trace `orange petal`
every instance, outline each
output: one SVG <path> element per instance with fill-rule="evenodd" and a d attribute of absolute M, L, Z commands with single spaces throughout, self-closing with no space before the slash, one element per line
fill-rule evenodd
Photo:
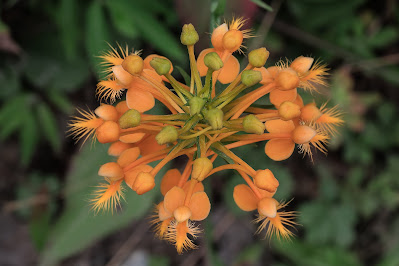
<path fill-rule="evenodd" d="M 164 195 L 172 188 L 177 185 L 181 177 L 181 174 L 178 169 L 171 169 L 167 171 L 162 179 L 160 187 L 162 195 Z"/>
<path fill-rule="evenodd" d="M 126 96 L 126 100 L 127 104 L 130 109 L 135 109 L 140 112 L 144 112 L 149 110 L 153 108 L 155 104 L 155 100 L 153 96 L 150 92 L 140 89 L 136 87 L 130 87 L 127 92 Z"/>
<path fill-rule="evenodd" d="M 138 174 L 142 172 L 150 172 L 152 169 L 152 167 L 148 165 L 140 165 L 138 166 L 137 166 L 125 173 L 124 179 L 126 184 L 131 188 L 132 188 Z"/>
<path fill-rule="evenodd" d="M 223 37 L 228 30 L 228 27 L 226 23 L 224 23 L 222 24 L 213 30 L 211 38 L 212 45 L 218 50 L 223 50 Z"/>
<path fill-rule="evenodd" d="M 204 63 L 204 59 L 205 55 L 211 52 L 213 52 L 216 50 L 212 48 L 207 48 L 209 49 L 204 49 L 199 55 L 197 59 L 197 66 L 200 76 L 205 76 L 207 72 L 208 68 L 207 67 Z"/>
<path fill-rule="evenodd" d="M 166 148 L 168 146 L 166 145 L 159 145 L 156 140 L 155 137 L 155 135 L 150 135 L 141 141 L 137 144 L 141 151 L 141 155 L 144 156 L 145 156 L 152 153 Z"/>
<path fill-rule="evenodd" d="M 120 115 L 122 115 L 127 111 L 129 110 L 129 106 L 128 108 L 126 101 L 122 101 L 120 102 L 116 105 L 116 109 Z"/>
<path fill-rule="evenodd" d="M 164 199 L 164 204 L 165 210 L 171 213 L 173 213 L 176 208 L 183 205 L 184 204 L 185 196 L 186 194 L 182 188 L 175 186 L 166 193 Z"/>
<path fill-rule="evenodd" d="M 301 107 L 305 106 L 304 105 L 302 97 L 298 94 L 294 102 L 296 104 Z"/>
<path fill-rule="evenodd" d="M 233 56 L 231 55 L 225 63 L 221 70 L 220 71 L 220 75 L 219 73 L 218 79 L 221 83 L 225 84 L 230 83 L 236 78 L 239 73 L 240 69 L 239 61 Z"/>
<path fill-rule="evenodd" d="M 202 183 L 203 182 L 198 182 L 195 186 L 192 193 L 204 191 L 204 187 Z M 183 186 L 183 190 L 186 192 L 188 191 L 190 182 L 186 182 Z"/>
<path fill-rule="evenodd" d="M 209 214 L 211 206 L 209 199 L 206 193 L 204 192 L 197 192 L 192 195 L 192 196 L 190 200 L 189 207 L 192 213 L 190 219 L 194 221 L 200 221 L 205 219 Z"/>
<path fill-rule="evenodd" d="M 134 147 L 132 148 L 126 149 L 126 150 L 122 152 L 122 153 L 118 159 L 117 162 L 121 167 L 125 167 L 138 158 L 140 154 L 140 150 L 138 147 Z"/>
<path fill-rule="evenodd" d="M 266 143 L 265 148 L 265 152 L 268 157 L 275 161 L 281 161 L 286 159 L 290 157 L 293 152 L 295 147 L 295 143 L 290 139 L 271 139 Z"/>
<path fill-rule="evenodd" d="M 235 201 L 239 208 L 245 211 L 251 211 L 256 209 L 258 200 L 257 198 L 249 186 L 242 184 L 235 186 L 233 194 L 234 201 Z"/>
<path fill-rule="evenodd" d="M 151 69 L 144 69 L 143 72 L 150 76 L 153 79 L 157 82 L 161 83 L 162 81 L 162 77 L 155 72 L 155 69 L 154 71 L 151 67 Z M 144 81 L 145 82 L 148 87 L 149 85 L 148 83 Z M 172 67 L 171 68 L 172 70 Z"/>
<path fill-rule="evenodd" d="M 265 122 L 265 126 L 267 131 L 270 133 L 288 133 L 294 130 L 295 128 L 294 124 L 291 119 L 286 121 L 279 119 L 275 119 L 277 120 L 270 120 Z"/>
<path fill-rule="evenodd" d="M 119 141 L 115 141 L 117 142 L 112 143 L 109 148 L 108 150 L 108 154 L 112 156 L 118 156 L 125 150 L 133 147 L 132 144 L 124 143 Z"/>
<path fill-rule="evenodd" d="M 297 89 L 290 90 L 286 91 L 283 91 L 278 89 L 274 89 L 274 90 L 270 92 L 270 102 L 277 107 L 281 105 L 280 104 L 286 101 L 294 102 L 297 97 Z"/>
<path fill-rule="evenodd" d="M 145 135 L 145 133 L 133 133 L 125 135 L 119 137 L 119 139 L 121 142 L 128 143 L 135 143 L 140 141 Z"/>

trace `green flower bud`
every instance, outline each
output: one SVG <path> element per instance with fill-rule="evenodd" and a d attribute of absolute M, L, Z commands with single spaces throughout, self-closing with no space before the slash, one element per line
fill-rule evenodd
<path fill-rule="evenodd" d="M 222 128 L 223 126 L 223 118 L 224 114 L 222 110 L 216 108 L 208 110 L 205 114 L 205 118 L 209 123 L 212 127 L 213 129 L 217 130 Z"/>
<path fill-rule="evenodd" d="M 261 122 L 255 115 L 251 114 L 249 115 L 247 115 L 243 120 L 243 127 L 245 132 L 250 133 L 254 133 L 259 135 L 264 133 L 265 127 L 264 123 Z"/>
<path fill-rule="evenodd" d="M 191 23 L 190 24 L 186 24 L 183 26 L 181 35 L 180 39 L 182 44 L 185 45 L 189 46 L 193 45 L 198 42 L 199 38 L 199 36 L 194 27 Z"/>
<path fill-rule="evenodd" d="M 177 140 L 178 136 L 178 132 L 176 128 L 172 126 L 165 126 L 156 136 L 155 138 L 159 145 L 162 145 L 167 143 L 171 143 Z"/>
<path fill-rule="evenodd" d="M 171 68 L 171 64 L 169 60 L 167 59 L 162 58 L 158 57 L 154 57 L 150 62 L 151 67 L 156 71 L 158 75 L 163 75 L 168 74 Z"/>
<path fill-rule="evenodd" d="M 242 73 L 241 78 L 241 82 L 245 85 L 249 87 L 254 85 L 258 83 L 262 80 L 262 75 L 260 71 L 252 70 L 244 70 Z"/>
<path fill-rule="evenodd" d="M 248 59 L 250 64 L 255 67 L 259 68 L 264 66 L 269 56 L 269 51 L 265 48 L 264 47 L 251 51 L 248 55 Z"/>
<path fill-rule="evenodd" d="M 134 109 L 131 109 L 127 111 L 119 118 L 119 125 L 121 129 L 125 129 L 135 127 L 139 125 L 141 120 L 141 113 Z"/>
<path fill-rule="evenodd" d="M 211 160 L 206 157 L 203 157 L 195 159 L 193 165 L 192 178 L 200 182 L 202 182 L 211 171 L 212 171 L 213 167 Z"/>
<path fill-rule="evenodd" d="M 199 114 L 202 110 L 206 102 L 206 100 L 200 97 L 196 96 L 189 99 L 190 111 L 190 115 L 192 116 L 196 114 Z"/>
<path fill-rule="evenodd" d="M 204 58 L 204 64 L 210 69 L 214 71 L 216 71 L 223 67 L 223 62 L 219 56 L 216 52 L 211 52 L 207 54 L 206 54 Z"/>

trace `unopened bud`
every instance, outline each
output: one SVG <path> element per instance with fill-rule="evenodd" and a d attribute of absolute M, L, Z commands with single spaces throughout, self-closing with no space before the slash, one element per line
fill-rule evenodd
<path fill-rule="evenodd" d="M 243 120 L 243 127 L 245 132 L 250 133 L 258 134 L 259 135 L 264 133 L 265 127 L 264 123 L 261 122 L 255 115 L 251 114 L 249 115 L 247 115 Z"/>
<path fill-rule="evenodd" d="M 190 218 L 192 213 L 191 212 L 190 208 L 189 208 L 186 206 L 179 206 L 178 209 L 177 207 L 173 213 L 173 215 L 177 222 L 180 223 L 186 221 Z"/>
<path fill-rule="evenodd" d="M 290 65 L 290 67 L 299 73 L 302 74 L 308 71 L 311 67 L 313 63 L 314 59 L 310 57 L 309 57 L 299 56 L 301 57 L 297 57 Z"/>
<path fill-rule="evenodd" d="M 114 106 L 106 104 L 102 104 L 102 105 L 96 108 L 95 111 L 94 111 L 97 116 L 105 120 L 107 120 L 116 121 L 118 118 L 118 114 L 117 110 Z"/>
<path fill-rule="evenodd" d="M 266 198 L 261 199 L 258 203 L 258 211 L 260 215 L 272 218 L 276 217 L 277 213 L 277 205 L 278 203 L 275 199 L 266 197 Z"/>
<path fill-rule="evenodd" d="M 223 62 L 219 56 L 216 52 L 211 52 L 207 54 L 206 54 L 204 58 L 204 64 L 210 69 L 214 71 L 216 71 L 222 68 L 224 64 L 223 63 Z"/>
<path fill-rule="evenodd" d="M 264 47 L 251 51 L 248 55 L 248 59 L 250 64 L 253 66 L 257 68 L 263 67 L 265 64 L 269 56 L 269 51 L 265 48 Z"/>
<path fill-rule="evenodd" d="M 190 99 L 189 98 L 190 111 L 190 115 L 192 116 L 196 114 L 199 114 L 203 108 L 206 102 L 206 100 L 200 97 L 196 96 L 195 96 Z"/>
<path fill-rule="evenodd" d="M 241 47 L 243 40 L 243 34 L 240 30 L 232 29 L 231 29 L 224 34 L 223 39 L 223 45 L 224 49 L 225 49 L 232 53 L 236 51 Z"/>
<path fill-rule="evenodd" d="M 245 85 L 249 87 L 255 85 L 261 81 L 262 79 L 262 74 L 260 71 L 254 70 L 244 70 L 242 73 L 241 78 L 241 82 Z"/>
<path fill-rule="evenodd" d="M 101 143 L 108 143 L 117 141 L 119 138 L 120 129 L 118 124 L 116 122 L 112 121 L 105 121 L 103 124 L 96 129 L 96 134 L 97 140 Z"/>
<path fill-rule="evenodd" d="M 141 195 L 151 190 L 155 187 L 155 181 L 153 176 L 149 173 L 145 172 L 142 172 L 138 174 L 132 187 L 133 190 L 139 195 Z"/>
<path fill-rule="evenodd" d="M 165 126 L 155 137 L 158 144 L 161 145 L 168 143 L 171 143 L 176 141 L 178 137 L 178 133 L 177 129 L 173 126 Z"/>
<path fill-rule="evenodd" d="M 98 175 L 109 178 L 111 181 L 115 181 L 121 179 L 124 175 L 124 173 L 120 165 L 114 162 L 110 162 L 101 166 L 98 172 Z"/>
<path fill-rule="evenodd" d="M 158 57 L 154 57 L 150 62 L 151 67 L 156 71 L 158 75 L 164 75 L 168 74 L 171 68 L 171 64 L 169 60 L 167 59 L 162 58 Z"/>
<path fill-rule="evenodd" d="M 310 104 L 306 104 L 301 110 L 301 116 L 302 120 L 310 122 L 313 121 L 315 121 L 322 116 L 322 113 L 315 103 L 308 103 Z"/>
<path fill-rule="evenodd" d="M 256 174 L 254 180 L 255 185 L 259 188 L 267 191 L 272 193 L 276 191 L 279 185 L 279 183 L 278 181 L 273 174 L 269 169 L 264 169 L 266 170 L 258 170 Z"/>
<path fill-rule="evenodd" d="M 301 115 L 301 111 L 300 106 L 294 103 L 289 101 L 285 101 L 279 106 L 278 111 L 281 119 L 287 121 L 287 120 L 291 120 Z"/>
<path fill-rule="evenodd" d="M 134 75 L 138 74 L 142 72 L 144 66 L 144 62 L 142 58 L 139 56 L 135 54 L 134 54 L 127 56 L 122 63 L 122 65 L 123 69 L 132 75 Z"/>
<path fill-rule="evenodd" d="M 194 179 L 200 182 L 201 182 L 206 178 L 209 173 L 213 168 L 213 165 L 211 161 L 206 157 L 202 157 L 196 159 L 193 164 L 192 177 Z"/>
<path fill-rule="evenodd" d="M 182 44 L 185 45 L 189 46 L 193 45 L 198 42 L 199 38 L 199 36 L 197 32 L 192 24 L 185 24 L 182 29 L 182 31 L 180 39 Z"/>
<path fill-rule="evenodd" d="M 215 108 L 213 109 L 211 109 L 206 112 L 205 117 L 206 119 L 213 129 L 217 130 L 222 128 L 223 126 L 223 118 L 224 114 L 222 110 Z"/>
<path fill-rule="evenodd" d="M 317 133 L 314 129 L 308 126 L 302 125 L 298 126 L 292 131 L 292 139 L 295 143 L 300 144 L 304 144 L 310 142 L 311 140 Z"/>
<path fill-rule="evenodd" d="M 135 127 L 139 125 L 141 121 L 141 113 L 134 109 L 131 109 L 127 111 L 119 118 L 119 125 L 121 129 L 125 129 Z"/>
<path fill-rule="evenodd" d="M 281 70 L 277 75 L 276 79 L 276 83 L 278 87 L 278 89 L 283 90 L 290 90 L 294 89 L 298 87 L 300 81 L 297 72 L 290 68 L 288 68 Z"/>

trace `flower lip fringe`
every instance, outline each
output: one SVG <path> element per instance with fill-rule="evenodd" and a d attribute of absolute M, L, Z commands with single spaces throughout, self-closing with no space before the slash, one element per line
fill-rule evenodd
<path fill-rule="evenodd" d="M 175 245 L 178 253 L 197 247 L 192 241 L 202 232 L 195 223 L 209 217 L 211 203 L 202 183 L 205 179 L 222 170 L 234 169 L 241 175 L 244 183 L 234 187 L 233 199 L 240 209 L 249 212 L 256 210 L 259 217 L 254 221 L 260 224 L 257 234 L 265 229 L 267 237 L 277 236 L 286 239 L 294 236 L 290 229 L 295 226 L 295 211 L 283 211 L 287 204 L 276 201 L 273 197 L 279 186 L 278 180 L 269 169 L 256 170 L 232 151 L 236 147 L 266 141 L 265 154 L 274 161 L 281 161 L 289 158 L 297 145 L 300 152 L 311 157 L 314 149 L 326 153 L 326 145 L 330 137 L 337 132 L 336 127 L 342 124 L 341 114 L 336 107 L 329 109 L 324 105 L 318 108 L 314 102 L 304 104 L 297 90 L 301 89 L 312 92 L 325 85 L 326 66 L 308 57 L 299 56 L 291 62 L 280 62 L 271 67 L 264 67 L 270 53 L 263 47 L 249 52 L 247 65 L 240 72 L 240 65 L 233 53 L 242 50 L 244 40 L 252 36 L 249 30 L 242 30 L 245 20 L 240 18 L 233 20 L 230 24 L 224 23 L 213 30 L 211 38 L 213 48 L 205 49 L 196 58 L 193 47 L 199 38 L 193 24 L 184 25 L 180 37 L 181 43 L 187 47 L 191 71 L 191 82 L 189 86 L 181 83 L 172 76 L 173 66 L 169 59 L 158 55 L 151 55 L 143 59 L 138 51 L 130 53 L 128 48 L 114 48 L 100 56 L 106 69 L 106 77 L 97 84 L 97 94 L 100 100 L 110 102 L 101 104 L 94 112 L 79 110 L 81 117 L 74 117 L 69 124 L 71 135 L 78 140 L 92 137 L 102 143 L 111 143 L 108 153 L 116 159 L 101 166 L 98 173 L 106 180 L 95 192 L 91 203 L 94 211 L 113 209 L 119 204 L 122 193 L 123 182 L 132 190 L 141 196 L 155 187 L 157 173 L 170 161 L 180 156 L 188 157 L 183 172 L 172 168 L 159 180 L 163 200 L 156 207 L 152 222 L 157 236 Z M 168 114 L 145 114 L 155 106 L 155 98 L 169 110 Z M 267 96 L 274 107 L 254 105 L 257 100 Z M 225 158 L 228 163 L 214 168 L 213 163 L 218 156 Z M 223 91 L 216 91 L 217 82 L 225 85 Z M 115 100 L 126 97 L 113 106 Z M 157 161 L 155 168 L 148 164 Z"/>

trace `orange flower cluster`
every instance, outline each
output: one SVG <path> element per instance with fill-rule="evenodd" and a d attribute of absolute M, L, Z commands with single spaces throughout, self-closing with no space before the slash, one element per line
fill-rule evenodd
<path fill-rule="evenodd" d="M 283 211 L 286 203 L 276 201 L 273 197 L 280 183 L 269 169 L 255 170 L 230 149 L 267 140 L 264 153 L 276 162 L 289 158 L 298 144 L 300 152 L 311 156 L 313 148 L 326 152 L 325 146 L 330 136 L 336 132 L 336 126 L 343 123 L 337 109 L 318 108 L 314 103 L 304 104 L 297 90 L 316 91 L 319 85 L 325 85 L 326 67 L 310 58 L 301 56 L 290 62 L 284 62 L 268 68 L 263 67 L 270 54 L 265 47 L 249 52 L 247 65 L 240 73 L 240 64 L 232 54 L 241 50 L 244 39 L 251 37 L 250 31 L 241 29 L 245 20 L 237 19 L 228 24 L 223 24 L 214 29 L 211 39 L 214 48 L 204 49 L 196 59 L 193 48 L 199 37 L 192 24 L 184 25 L 181 36 L 181 43 L 187 46 L 191 70 L 191 84 L 185 85 L 172 77 L 173 65 L 166 57 L 151 55 L 143 59 L 138 52 L 129 52 L 128 48 L 113 49 L 102 55 L 106 78 L 98 83 L 97 92 L 100 99 L 111 104 L 102 103 L 94 112 L 79 110 L 80 117 L 74 117 L 70 123 L 70 133 L 78 140 L 92 137 L 102 143 L 111 143 L 107 153 L 116 157 L 115 161 L 102 165 L 98 171 L 105 181 L 95 193 L 92 204 L 94 210 L 113 209 L 121 202 L 123 182 L 140 196 L 155 187 L 157 173 L 170 161 L 180 156 L 187 157 L 187 162 L 181 173 L 178 169 L 170 169 L 161 179 L 160 186 L 163 199 L 156 207 L 153 223 L 158 236 L 173 243 L 179 253 L 196 247 L 193 241 L 200 231 L 194 222 L 204 220 L 209 215 L 211 204 L 202 184 L 203 180 L 220 171 L 228 169 L 236 170 L 246 183 L 235 186 L 233 197 L 237 205 L 244 211 L 258 210 L 258 217 L 255 221 L 261 224 L 258 231 L 267 230 L 267 236 L 276 235 L 285 239 L 292 235 L 289 227 L 294 225 L 295 213 Z M 169 114 L 145 114 L 156 105 L 155 98 L 169 110 Z M 273 107 L 253 104 L 259 99 L 268 97 Z M 228 163 L 214 168 L 213 163 L 219 155 Z M 126 89 L 126 99 L 112 105 L 117 100 L 121 98 Z M 153 162 L 158 162 L 155 167 L 149 166 Z"/>

